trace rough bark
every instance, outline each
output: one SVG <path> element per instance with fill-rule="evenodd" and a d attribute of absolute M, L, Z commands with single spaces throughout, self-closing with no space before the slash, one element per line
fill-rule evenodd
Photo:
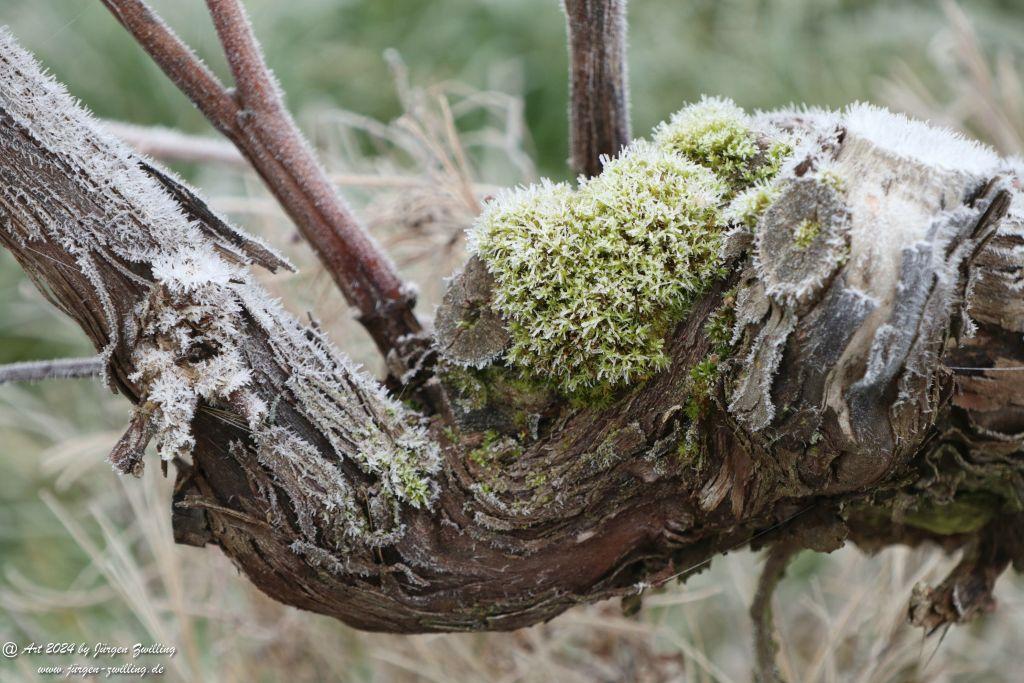
<path fill-rule="evenodd" d="M 867 547 L 934 539 L 949 548 L 985 542 L 966 575 L 983 576 L 986 589 L 1006 564 L 1024 565 L 1018 533 L 1000 533 L 1022 508 L 1024 417 L 1022 278 L 1024 274 L 1024 229 L 1018 170 L 959 141 L 942 157 L 929 156 L 934 131 L 909 127 L 887 135 L 891 120 L 858 109 L 846 115 L 778 114 L 778 124 L 809 131 L 791 164 L 782 193 L 753 231 L 738 227 L 729 238 L 728 275 L 711 285 L 667 339 L 668 369 L 593 406 L 519 384 L 497 359 L 479 372 L 442 359 L 417 392 L 436 411 L 424 416 L 393 400 L 311 328 L 302 325 L 267 297 L 246 269 L 284 265 L 273 251 L 223 223 L 191 191 L 108 137 L 4 34 L 0 49 L 0 238 L 44 294 L 80 325 L 107 360 L 109 384 L 138 404 L 131 426 L 111 457 L 121 472 L 137 472 L 149 439 L 178 466 L 173 516 L 178 541 L 219 546 L 258 587 L 282 602 L 333 616 L 363 629 L 411 632 L 518 628 L 550 618 L 578 603 L 629 594 L 693 571 L 716 554 L 749 544 L 832 550 L 850 538 Z M 694 394 L 690 370 L 714 353 L 704 325 L 724 305 L 735 313 L 733 348 L 697 412 L 686 409 Z M 813 217 L 822 227 L 812 241 L 794 247 L 796 225 Z M 457 319 L 468 306 L 456 286 L 442 315 Z M 841 191 L 821 180 L 826 166 L 844 178 Z"/>

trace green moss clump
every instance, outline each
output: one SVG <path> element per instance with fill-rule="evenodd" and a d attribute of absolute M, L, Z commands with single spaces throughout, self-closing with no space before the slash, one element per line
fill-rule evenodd
<path fill-rule="evenodd" d="M 712 353 L 722 359 L 732 355 L 733 349 L 733 332 L 736 321 L 735 300 L 737 291 L 733 289 L 725 293 L 721 305 L 709 316 L 704 329 L 710 343 Z"/>
<path fill-rule="evenodd" d="M 826 168 L 818 171 L 816 175 L 818 181 L 830 187 L 839 193 L 844 192 L 846 183 L 837 171 L 831 168 Z"/>
<path fill-rule="evenodd" d="M 492 429 L 484 432 L 480 446 L 468 452 L 468 458 L 480 468 L 488 469 L 501 463 L 516 459 L 521 455 L 523 450 L 521 444 L 511 438 L 505 437 Z"/>
<path fill-rule="evenodd" d="M 401 484 L 405 497 L 414 507 L 425 507 L 430 503 L 431 493 L 429 482 L 423 477 L 421 473 L 411 466 L 403 465 L 398 465 L 396 474 L 397 478 Z"/>
<path fill-rule="evenodd" d="M 473 246 L 496 279 L 494 305 L 507 321 L 512 341 L 506 360 L 552 380 L 561 391 L 570 394 L 599 385 L 624 385 L 650 375 L 668 365 L 662 338 L 699 291 L 718 275 L 720 235 L 717 212 L 726 187 L 712 172 L 678 155 L 642 142 L 633 145 L 618 158 L 606 162 L 602 175 L 583 182 L 575 193 L 566 185 L 543 184 L 508 194 L 491 203 L 480 217 L 473 235 Z"/>
<path fill-rule="evenodd" d="M 723 212 L 723 218 L 726 222 L 738 224 L 745 226 L 751 230 L 755 229 L 760 218 L 771 204 L 777 199 L 781 191 L 777 184 L 767 181 L 762 181 L 737 194 Z"/>
<path fill-rule="evenodd" d="M 679 458 L 699 469 L 703 464 L 703 455 L 698 439 L 697 423 L 705 416 L 712 407 L 714 390 L 720 376 L 720 364 L 722 359 L 717 351 L 690 369 L 686 390 L 686 401 L 684 405 L 684 411 L 690 424 L 686 433 L 676 449 Z M 728 336 L 711 331 L 720 326 L 715 320 L 715 315 L 722 314 L 718 321 L 723 323 L 728 316 L 720 309 L 709 321 L 706 327 L 715 349 L 719 349 L 728 356 L 732 351 Z M 719 329 L 724 332 L 725 328 L 724 323 Z"/>
<path fill-rule="evenodd" d="M 655 142 L 661 147 L 679 153 L 701 165 L 713 170 L 728 183 L 735 192 L 775 176 L 783 160 L 792 150 L 784 141 L 773 142 L 767 150 L 761 149 L 756 132 L 751 129 L 748 118 L 744 111 L 728 99 L 703 97 L 700 102 L 684 108 L 658 127 L 655 134 Z"/>
<path fill-rule="evenodd" d="M 548 478 L 547 472 L 537 471 L 529 474 L 526 481 L 528 487 L 532 489 L 538 489 L 546 485 Z"/>
<path fill-rule="evenodd" d="M 581 180 L 577 189 L 547 181 L 501 195 L 487 206 L 470 232 L 470 245 L 495 279 L 492 305 L 505 319 L 511 339 L 505 361 L 549 383 L 563 395 L 598 402 L 617 389 L 646 378 L 668 366 L 663 339 L 707 286 L 724 274 L 719 254 L 725 229 L 732 218 L 722 210 L 737 191 L 754 188 L 746 198 L 752 212 L 762 211 L 775 197 L 767 180 L 774 176 L 790 147 L 781 142 L 768 145 L 759 139 L 745 114 L 730 101 L 707 98 L 680 111 L 656 130 L 655 142 L 635 141 L 615 159 L 606 159 L 600 176 Z"/>
<path fill-rule="evenodd" d="M 808 219 L 804 219 L 796 228 L 794 232 L 794 242 L 798 249 L 806 249 L 811 245 L 816 237 L 820 234 L 821 227 L 820 222 Z"/>
<path fill-rule="evenodd" d="M 707 358 L 691 368 L 687 402 L 685 408 L 688 417 L 692 422 L 697 420 L 702 416 L 711 400 L 711 394 L 718 377 L 718 368 L 719 360 L 717 356 Z"/>

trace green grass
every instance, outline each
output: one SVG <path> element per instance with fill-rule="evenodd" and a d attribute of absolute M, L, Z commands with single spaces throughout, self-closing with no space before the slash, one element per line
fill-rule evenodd
<path fill-rule="evenodd" d="M 401 113 L 382 51 L 395 47 L 411 67 L 414 81 L 455 79 L 480 89 L 498 89 L 523 97 L 541 173 L 556 178 L 566 177 L 566 54 L 563 20 L 556 0 L 435 0 L 427 3 L 410 0 L 248 0 L 254 26 L 294 108 L 303 112 L 315 107 L 343 108 L 384 121 Z M 642 132 L 704 93 L 729 96 L 746 109 L 774 107 L 794 102 L 832 106 L 874 97 L 878 79 L 888 74 L 895 60 L 908 64 L 925 83 L 936 87 L 941 80 L 928 55 L 945 23 L 938 1 L 928 0 L 654 0 L 630 3 L 630 58 L 634 130 Z M 138 49 L 97 0 L 4 0 L 3 22 L 100 116 L 198 131 L 207 129 L 200 117 Z M 223 78 L 227 72 L 201 1 L 157 0 L 151 3 Z M 1018 38 L 1024 31 L 1024 13 L 1015 1 L 973 0 L 966 6 L 987 48 L 1022 51 Z"/>

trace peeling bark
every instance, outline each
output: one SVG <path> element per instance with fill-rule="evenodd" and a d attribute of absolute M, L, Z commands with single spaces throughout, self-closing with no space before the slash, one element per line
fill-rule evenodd
<path fill-rule="evenodd" d="M 106 359 L 108 384 L 138 404 L 136 419 L 113 460 L 124 471 L 136 471 L 142 444 L 151 437 L 178 468 L 172 517 L 178 542 L 218 545 L 256 585 L 275 599 L 367 629 L 412 632 L 517 628 L 548 619 L 576 604 L 634 592 L 641 582 L 661 582 L 729 549 L 784 541 L 793 548 L 834 549 L 848 537 L 865 546 L 930 539 L 952 549 L 988 538 L 1024 508 L 1024 385 L 1015 369 L 1023 366 L 1024 207 L 1018 169 L 948 136 L 951 152 L 938 160 L 912 144 L 931 134 L 910 125 L 887 137 L 871 127 L 904 124 L 856 108 L 843 115 L 774 114 L 774 121 L 808 133 L 784 172 L 787 189 L 752 232 L 731 242 L 729 274 L 711 285 L 666 340 L 669 368 L 595 406 L 566 400 L 549 389 L 524 383 L 496 358 L 504 342 L 486 311 L 487 290 L 460 277 L 449 294 L 436 365 L 416 386 L 434 412 L 421 416 L 391 398 L 312 328 L 303 326 L 268 298 L 247 272 L 250 265 L 279 268 L 282 259 L 210 213 L 190 190 L 107 136 L 4 34 L 0 49 L 0 238 L 44 294 L 81 326 Z M 691 370 L 714 352 L 704 326 L 723 305 L 735 307 L 733 350 L 695 413 Z M 983 589 L 1008 562 L 1022 563 L 1012 543 L 982 566 Z M 454 334 L 486 319 L 476 344 L 457 345 Z M 820 223 L 793 247 L 795 220 Z M 922 607 L 928 626 L 960 616 Z M 825 169 L 841 177 L 840 187 L 825 187 Z"/>

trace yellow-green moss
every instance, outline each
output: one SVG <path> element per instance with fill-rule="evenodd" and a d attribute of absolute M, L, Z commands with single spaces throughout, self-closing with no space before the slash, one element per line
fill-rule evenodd
<path fill-rule="evenodd" d="M 661 147 L 679 153 L 701 165 L 714 170 L 735 192 L 772 177 L 777 173 L 782 160 L 792 150 L 785 141 L 774 141 L 765 149 L 759 144 L 758 135 L 752 128 L 744 111 L 729 99 L 704 97 L 697 103 L 680 110 L 655 131 L 655 142 Z"/>
<path fill-rule="evenodd" d="M 721 304 L 707 319 L 704 328 L 709 344 L 709 355 L 690 369 L 685 389 L 686 395 L 684 410 L 690 424 L 684 437 L 677 446 L 677 454 L 680 458 L 698 468 L 703 464 L 701 449 L 698 439 L 697 423 L 708 414 L 714 400 L 714 392 L 722 371 L 722 363 L 734 353 L 733 330 L 735 323 L 735 288 L 725 293 Z"/>
<path fill-rule="evenodd" d="M 733 346 L 732 339 L 736 320 L 735 313 L 735 288 L 725 293 L 722 303 L 708 318 L 704 328 L 711 346 L 711 352 L 721 359 L 731 355 Z"/>
<path fill-rule="evenodd" d="M 805 249 L 811 245 L 816 237 L 820 234 L 821 226 L 819 222 L 811 219 L 805 219 L 799 223 L 794 232 L 794 243 L 800 249 Z"/>
<path fill-rule="evenodd" d="M 506 360 L 551 379 L 566 394 L 592 386 L 628 384 L 666 367 L 668 359 L 663 350 L 663 336 L 704 286 L 717 276 L 719 241 L 718 208 L 725 187 L 713 173 L 676 155 L 641 142 L 605 165 L 605 171 L 573 192 L 568 186 L 544 184 L 505 195 L 487 208 L 476 226 L 474 247 L 496 279 L 494 307 L 507 319 L 512 341 Z"/>
<path fill-rule="evenodd" d="M 480 446 L 470 451 L 467 456 L 474 464 L 484 469 L 489 469 L 501 463 L 516 459 L 522 454 L 523 449 L 519 442 L 509 437 L 504 437 L 495 430 L 489 430 L 484 432 Z"/>
<path fill-rule="evenodd" d="M 829 168 L 819 170 L 816 176 L 818 181 L 832 188 L 837 192 L 843 192 L 845 188 L 845 182 L 836 170 Z"/>
<path fill-rule="evenodd" d="M 581 180 L 578 188 L 547 182 L 503 194 L 487 206 L 470 233 L 470 246 L 495 278 L 493 306 L 504 317 L 512 340 L 505 361 L 547 381 L 565 395 L 588 398 L 609 396 L 608 392 L 648 377 L 668 366 L 663 339 L 699 295 L 724 273 L 719 257 L 723 234 L 732 218 L 722 211 L 734 193 L 756 184 L 757 192 L 748 198 L 761 211 L 774 199 L 766 180 L 774 176 L 789 147 L 783 143 L 762 144 L 743 111 L 727 100 L 705 99 L 682 110 L 656 131 L 655 142 L 635 141 L 615 159 L 606 159 L 600 176 Z"/>
<path fill-rule="evenodd" d="M 530 473 L 527 477 L 526 482 L 528 487 L 532 489 L 538 489 L 546 485 L 548 478 L 547 472 L 542 471 L 536 471 Z"/>
<path fill-rule="evenodd" d="M 711 400 L 711 394 L 718 377 L 718 369 L 719 359 L 715 355 L 700 362 L 690 369 L 687 402 L 685 407 L 688 418 L 692 421 L 698 420 L 707 409 Z"/>
<path fill-rule="evenodd" d="M 767 209 L 779 196 L 780 190 L 776 183 L 762 181 L 742 191 L 735 196 L 723 212 L 723 218 L 728 222 L 743 225 L 752 230 L 756 228 L 758 221 Z"/>

